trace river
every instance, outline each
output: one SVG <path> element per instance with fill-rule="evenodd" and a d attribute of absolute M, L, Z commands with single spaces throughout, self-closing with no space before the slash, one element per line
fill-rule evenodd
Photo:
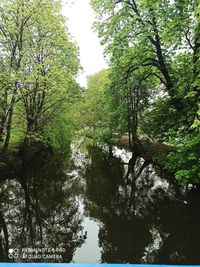
<path fill-rule="evenodd" d="M 141 170 L 144 161 L 140 158 L 133 160 L 130 152 L 113 146 L 112 155 L 106 147 L 82 147 L 82 142 L 75 142 L 71 147 L 66 155 L 62 156 L 50 155 L 44 160 L 38 157 L 30 163 L 25 163 L 19 168 L 10 174 L 1 172 L 0 211 L 0 223 L 1 227 L 0 240 L 0 260 L 14 262 L 65 262 L 88 263 L 148 263 L 171 264 L 200 264 L 200 211 L 199 207 L 200 199 L 199 190 L 192 185 L 181 187 L 176 183 L 174 178 L 150 164 Z"/>

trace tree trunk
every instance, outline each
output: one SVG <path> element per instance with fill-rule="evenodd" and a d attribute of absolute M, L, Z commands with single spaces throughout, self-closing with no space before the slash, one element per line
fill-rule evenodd
<path fill-rule="evenodd" d="M 8 232 L 7 227 L 5 221 L 5 220 L 2 213 L 0 213 L 0 229 L 4 230 L 3 231 L 5 243 L 5 247 L 3 248 L 2 248 L 4 252 L 4 256 L 6 260 L 9 260 L 8 255 L 9 244 L 8 237 Z"/>
<path fill-rule="evenodd" d="M 195 39 L 194 49 L 193 58 L 193 69 L 194 81 L 198 80 L 200 76 L 199 60 L 200 58 L 200 39 L 199 35 L 196 34 Z M 194 90 L 198 92 L 197 93 L 198 97 L 200 97 L 200 92 L 198 83 L 196 83 L 195 87 L 194 85 Z M 200 30 L 200 25 L 198 27 Z"/>
<path fill-rule="evenodd" d="M 4 143 L 3 150 L 1 151 L 5 152 L 7 150 L 10 140 L 11 131 L 12 121 L 13 114 L 14 108 L 15 100 L 13 100 L 9 110 L 7 125 L 6 130 L 7 131 L 6 134 L 6 138 Z"/>
<path fill-rule="evenodd" d="M 3 139 L 3 134 L 5 126 L 6 118 L 5 116 L 2 116 L 0 126 L 0 141 L 4 140 Z"/>
<path fill-rule="evenodd" d="M 4 94 L 4 98 L 2 112 L 1 116 L 0 129 L 0 140 L 1 142 L 3 138 L 3 134 L 5 127 L 7 116 L 7 108 L 8 102 L 7 104 L 8 98 L 7 88 L 5 88 Z"/>
<path fill-rule="evenodd" d="M 154 45 L 157 57 L 158 67 L 164 78 L 166 83 L 165 83 L 167 91 L 171 99 L 172 104 L 176 109 L 178 111 L 182 111 L 183 106 L 182 103 L 181 99 L 178 97 L 177 98 L 176 92 L 174 87 L 174 83 L 171 76 L 169 69 L 166 63 L 162 48 L 161 43 L 159 32 L 157 26 L 156 18 L 153 10 L 151 8 L 152 18 L 152 22 L 154 34 L 154 39 L 152 38 L 149 39 L 153 45 Z"/>
<path fill-rule="evenodd" d="M 6 131 L 6 137 L 2 151 L 3 154 L 7 149 L 10 141 L 11 130 L 12 124 L 13 113 L 15 104 L 16 94 L 17 94 L 18 82 L 15 82 L 15 89 L 14 89 L 10 105 L 8 112 L 8 117 Z"/>

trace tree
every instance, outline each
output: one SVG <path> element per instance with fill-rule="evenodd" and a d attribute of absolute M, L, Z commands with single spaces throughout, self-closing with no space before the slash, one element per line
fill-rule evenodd
<path fill-rule="evenodd" d="M 82 99 L 79 105 L 79 109 L 75 113 L 75 118 L 74 118 L 79 126 L 78 127 L 79 129 L 83 129 L 86 135 L 93 138 L 95 140 L 109 142 L 112 136 L 113 116 L 112 111 L 110 108 L 110 97 L 107 93 L 107 88 L 109 85 L 109 70 L 103 70 L 89 77 L 88 78 L 88 85 L 83 94 Z"/>
<path fill-rule="evenodd" d="M 76 99 L 79 89 L 75 81 L 75 77 L 79 69 L 78 50 L 69 37 L 65 24 L 64 18 L 61 14 L 61 1 L 44 0 L 42 1 L 37 0 L 31 1 L 12 0 L 8 1 L 3 1 L 0 6 L 0 34 L 4 66 L 6 64 L 5 70 L 2 71 L 2 77 L 7 78 L 8 80 L 2 90 L 2 100 L 4 104 L 1 113 L 1 125 L 0 138 L 6 130 L 6 137 L 4 143 L 3 152 L 7 149 L 10 139 L 14 109 L 17 102 L 22 103 L 21 108 L 21 115 L 25 117 L 27 125 L 25 143 L 35 134 L 42 135 L 44 128 L 54 117 L 62 112 L 66 109 L 66 103 L 71 104 Z M 5 73 L 9 74 L 8 78 Z"/>
<path fill-rule="evenodd" d="M 152 0 L 148 1 L 144 0 L 125 0 L 107 1 L 91 0 L 92 5 L 97 14 L 95 26 L 103 43 L 106 47 L 106 52 L 110 59 L 110 67 L 112 75 L 111 82 L 112 89 L 110 89 L 115 108 L 119 110 L 119 114 L 124 122 L 121 127 L 125 132 L 129 131 L 129 143 L 131 143 L 131 133 L 134 137 L 132 141 L 137 140 L 137 132 L 142 133 L 155 140 L 170 142 L 177 146 L 181 145 L 187 147 L 191 151 L 190 137 L 192 141 L 192 150 L 198 151 L 199 144 L 197 140 L 199 124 L 199 47 L 200 43 L 199 38 L 199 6 L 198 1 L 188 0 L 180 1 Z M 190 166 L 196 167 L 199 155 L 200 154 L 195 152 L 194 161 L 184 159 L 187 171 Z M 180 152 L 176 155 L 175 151 L 173 154 L 183 160 L 185 156 L 185 152 L 181 154 Z M 188 180 L 199 172 L 199 168 L 195 168 L 195 174 L 193 172 Z M 176 168 L 175 172 L 181 171 L 181 167 L 179 163 Z M 138 118 L 140 118 L 140 124 L 138 124 Z"/>
<path fill-rule="evenodd" d="M 7 116 L 6 137 L 3 150 L 7 149 L 9 143 L 12 121 L 14 107 L 19 88 L 19 79 L 21 63 L 24 55 L 24 47 L 25 29 L 31 18 L 35 13 L 39 7 L 39 6 L 43 4 L 38 1 L 33 2 L 25 1 L 14 1 L 2 1 L 0 8 L 0 22 L 1 42 L 3 46 L 3 55 L 8 56 L 9 64 L 9 72 L 11 72 L 13 81 L 12 90 L 11 94 L 10 101 L 7 108 Z M 4 124 L 0 127 L 3 128 Z"/>
<path fill-rule="evenodd" d="M 38 20 L 30 31 L 32 37 L 30 41 L 28 53 L 24 63 L 23 70 L 22 90 L 21 91 L 23 104 L 25 109 L 27 124 L 26 141 L 29 139 L 30 135 L 37 133 L 42 133 L 46 124 L 48 124 L 54 117 L 58 115 L 66 109 L 65 103 L 70 104 L 77 93 L 77 88 L 74 78 L 78 70 L 79 64 L 77 57 L 77 48 L 69 39 L 65 28 L 63 18 L 59 16 L 59 9 L 55 6 L 54 8 L 50 7 L 46 10 L 45 15 L 38 17 Z"/>
<path fill-rule="evenodd" d="M 194 36 L 195 22 L 192 12 L 194 11 L 195 1 L 178 1 L 174 2 L 161 0 L 159 1 L 140 1 L 130 0 L 126 1 L 122 0 L 116 1 L 102 1 L 94 0 L 90 2 L 99 16 L 97 19 L 96 27 L 99 31 L 102 42 L 107 44 L 107 52 L 112 56 L 112 61 L 124 54 L 129 47 L 138 47 L 139 55 L 136 53 L 131 57 L 138 60 L 139 65 L 146 69 L 150 69 L 153 75 L 155 75 L 164 87 L 170 98 L 171 103 L 175 107 L 177 111 L 181 111 L 184 105 L 183 100 L 179 95 L 177 89 L 177 80 L 174 74 L 174 70 L 172 62 L 175 54 L 187 49 L 192 53 L 190 42 L 187 32 L 189 27 L 190 35 Z"/>
<path fill-rule="evenodd" d="M 141 126 L 141 122 L 144 118 L 143 114 L 150 104 L 149 102 L 154 98 L 157 91 L 154 87 L 156 87 L 156 80 L 153 74 L 148 69 L 144 71 L 144 69 L 139 66 L 137 61 L 132 56 L 137 51 L 137 47 L 127 49 L 125 53 L 117 59 L 112 67 L 110 78 L 112 82 L 109 90 L 110 97 L 113 98 L 112 104 L 112 109 L 118 112 L 118 119 L 117 123 L 116 132 L 123 134 L 127 132 L 129 133 L 129 142 L 130 146 L 138 145 L 138 131 Z"/>

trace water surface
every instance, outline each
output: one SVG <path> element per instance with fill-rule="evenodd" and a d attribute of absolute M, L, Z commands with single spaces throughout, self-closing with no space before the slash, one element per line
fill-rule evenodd
<path fill-rule="evenodd" d="M 30 163 L 26 163 L 11 174 L 1 172 L 0 214 L 1 231 L 0 236 L 0 253 L 1 261 L 30 262 L 38 262 L 125 263 L 195 264 L 200 264 L 200 213 L 199 204 L 200 196 L 199 191 L 191 185 L 187 188 L 182 188 L 178 186 L 174 179 L 152 165 L 148 165 L 143 169 L 144 160 L 140 158 L 134 159 L 130 152 L 114 147 L 112 155 L 106 147 L 88 147 L 83 150 L 79 142 L 72 145 L 67 156 L 50 155 L 42 161 L 39 157 Z"/>

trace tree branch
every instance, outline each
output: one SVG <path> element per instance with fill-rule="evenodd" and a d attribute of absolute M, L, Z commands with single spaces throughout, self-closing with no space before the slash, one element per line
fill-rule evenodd
<path fill-rule="evenodd" d="M 187 40 L 190 47 L 194 52 L 195 48 L 192 44 L 190 39 L 188 35 L 189 34 L 189 30 L 190 30 L 188 26 L 187 29 L 185 33 L 186 40 Z"/>

